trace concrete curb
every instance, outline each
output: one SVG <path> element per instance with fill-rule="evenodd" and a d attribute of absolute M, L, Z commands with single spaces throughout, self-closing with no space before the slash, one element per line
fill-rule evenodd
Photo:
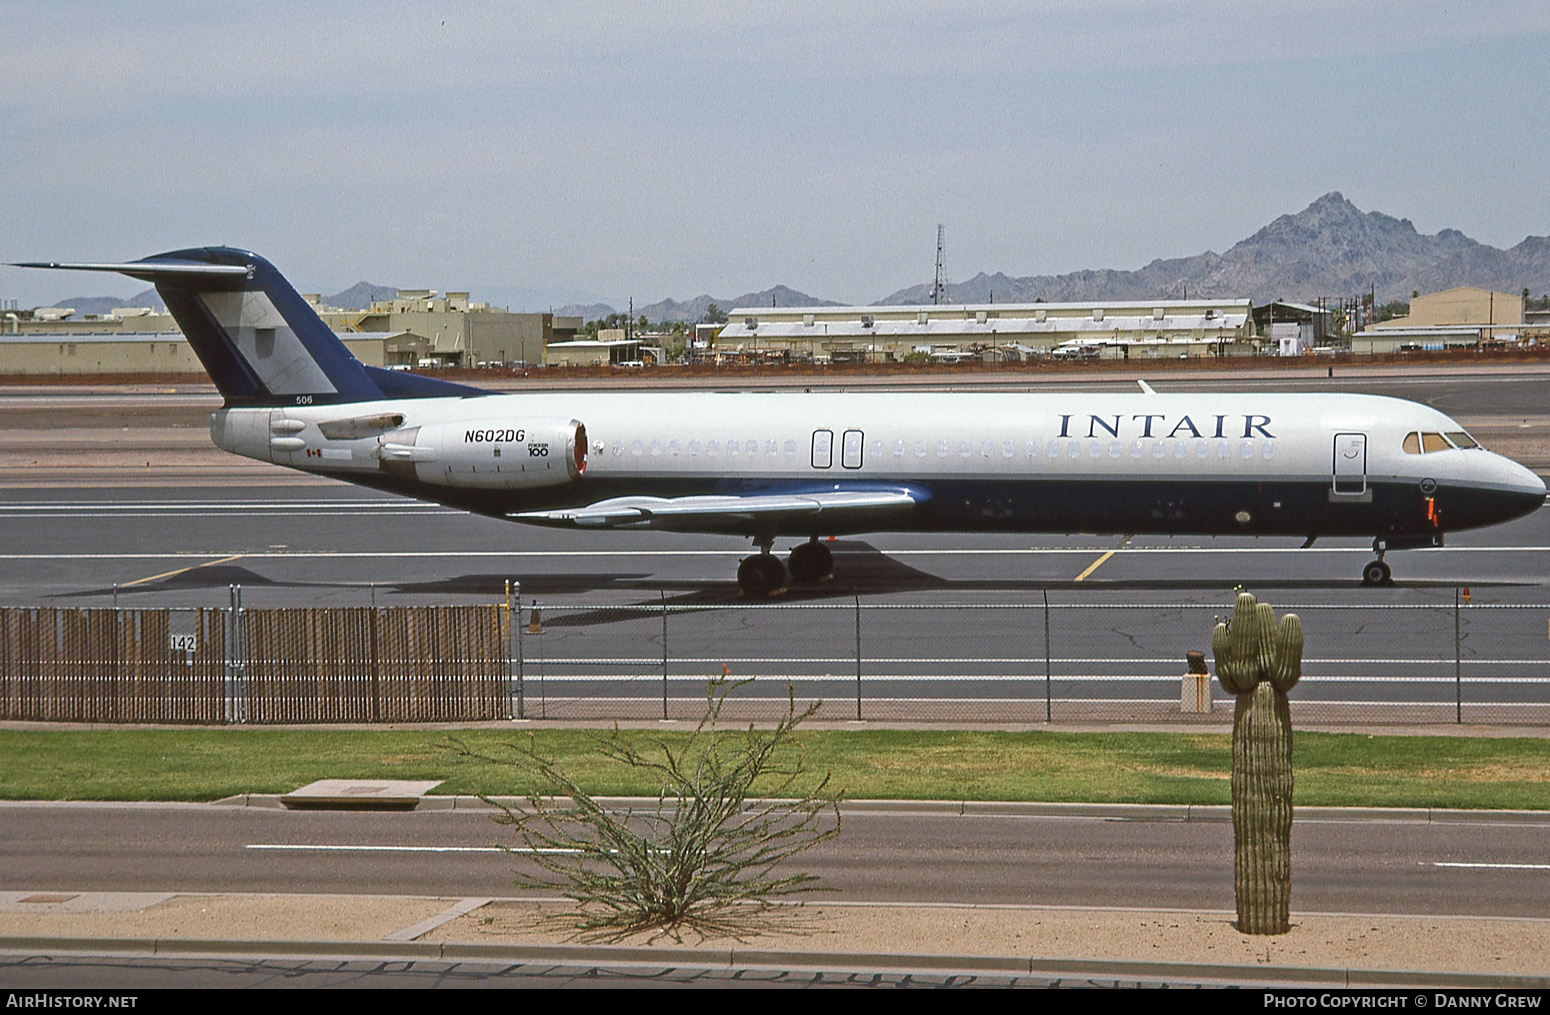
<path fill-rule="evenodd" d="M 1550 989 L 1550 975 L 1536 976 L 1347 968 L 1287 967 L 1094 959 L 1059 959 L 1025 956 L 939 955 L 781 951 L 750 949 L 657 948 L 610 945 L 509 945 L 419 942 L 278 940 L 268 941 L 161 938 L 117 939 L 20 936 L 0 938 L 0 952 L 31 952 L 186 957 L 380 958 L 397 960 L 482 961 L 521 964 L 574 964 L 624 966 L 684 966 L 906 971 L 921 973 L 996 973 L 1008 975 L 1038 974 L 1133 979 L 1145 978 L 1370 987 L 1441 987 L 1461 989 Z"/>

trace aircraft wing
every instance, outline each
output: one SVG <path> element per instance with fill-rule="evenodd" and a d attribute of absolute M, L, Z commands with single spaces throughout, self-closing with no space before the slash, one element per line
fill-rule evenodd
<path fill-rule="evenodd" d="M 881 490 L 834 490 L 786 494 L 710 495 L 669 498 L 633 496 L 615 498 L 582 507 L 515 513 L 506 516 L 515 521 L 546 525 L 594 528 L 668 529 L 677 531 L 738 532 L 820 517 L 842 523 L 909 510 L 926 498 L 923 493 L 904 489 Z"/>

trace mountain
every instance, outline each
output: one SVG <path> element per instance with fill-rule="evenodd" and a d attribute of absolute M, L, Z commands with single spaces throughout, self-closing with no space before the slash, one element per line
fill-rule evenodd
<path fill-rule="evenodd" d="M 1155 260 L 1138 270 L 1089 270 L 1060 275 L 1021 277 L 980 274 L 966 282 L 947 286 L 950 300 L 955 303 L 1058 301 L 1179 297 L 1187 290 L 1191 297 L 1249 297 L 1259 304 L 1280 298 L 1304 300 L 1320 296 L 1356 295 L 1375 288 L 1379 302 L 1409 298 L 1412 291 L 1433 292 L 1460 285 L 1475 285 L 1515 293 L 1527 285 L 1534 293 L 1550 290 L 1550 237 L 1531 236 L 1507 251 L 1481 244 L 1451 228 L 1432 235 L 1420 234 L 1408 219 L 1399 219 L 1377 212 L 1363 213 L 1338 192 L 1330 192 L 1295 214 L 1283 215 L 1221 254 L 1209 251 L 1190 257 Z M 879 304 L 929 304 L 929 284 L 898 290 Z"/>
<path fill-rule="evenodd" d="M 362 281 L 338 293 L 321 297 L 322 305 L 354 310 L 368 310 L 374 300 L 391 300 L 396 296 L 398 291 L 395 287 L 376 285 Z"/>
<path fill-rule="evenodd" d="M 714 302 L 722 312 L 729 312 L 736 307 L 766 307 L 839 306 L 843 304 L 833 301 L 821 300 L 783 285 L 778 285 L 771 288 L 726 299 L 702 295 L 681 302 L 670 298 L 656 303 L 635 307 L 635 317 L 645 316 L 649 322 L 697 322 L 702 320 L 709 305 Z M 557 314 L 580 315 L 591 321 L 620 311 L 604 303 L 584 306 L 568 306 L 555 310 Z"/>
<path fill-rule="evenodd" d="M 131 297 L 109 296 L 90 296 L 74 297 L 56 302 L 52 307 L 68 307 L 76 310 L 71 319 L 82 319 L 86 315 L 102 316 L 117 308 L 134 307 L 147 307 L 159 312 L 165 311 L 165 305 L 153 287 Z"/>
<path fill-rule="evenodd" d="M 593 303 L 591 304 L 570 304 L 556 308 L 553 313 L 557 316 L 563 316 L 582 317 L 584 321 L 589 321 L 603 319 L 617 312 L 611 305 L 603 303 Z"/>

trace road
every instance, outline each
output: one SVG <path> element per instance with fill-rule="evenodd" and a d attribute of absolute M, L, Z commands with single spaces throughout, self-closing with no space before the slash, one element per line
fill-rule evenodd
<path fill-rule="evenodd" d="M 485 813 L 440 811 L 407 813 L 309 812 L 208 805 L 69 805 L 0 803 L 0 891 L 268 892 L 512 897 L 533 894 L 513 884 L 514 859 L 494 848 L 503 833 Z M 803 856 L 802 864 L 845 902 L 999 904 L 1232 910 L 1232 825 L 1223 821 L 1132 820 L 997 813 L 949 814 L 858 810 L 845 815 L 843 835 Z M 1304 815 L 1294 824 L 1295 908 L 1300 912 L 1539 917 L 1550 911 L 1550 865 L 1544 825 L 1505 818 L 1459 822 L 1404 820 L 1330 820 Z"/>

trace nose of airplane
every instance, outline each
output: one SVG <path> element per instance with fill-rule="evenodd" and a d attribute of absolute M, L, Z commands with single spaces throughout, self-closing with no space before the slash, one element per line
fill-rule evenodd
<path fill-rule="evenodd" d="M 1521 517 L 1538 509 L 1544 504 L 1547 492 L 1546 484 L 1542 478 L 1521 464 L 1501 456 L 1494 456 L 1496 459 L 1492 484 L 1502 491 L 1509 518 Z"/>

